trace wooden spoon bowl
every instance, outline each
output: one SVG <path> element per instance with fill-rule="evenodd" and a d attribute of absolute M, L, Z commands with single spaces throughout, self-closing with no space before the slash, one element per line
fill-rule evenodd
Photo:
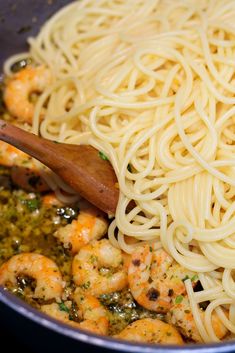
<path fill-rule="evenodd" d="M 109 215 L 114 215 L 118 200 L 119 193 L 117 185 L 117 178 L 110 162 L 101 158 L 99 152 L 94 148 L 88 145 L 73 145 L 55 142 L 39 137 L 0 119 L 0 139 L 14 146 L 43 163 L 59 176 L 70 186 L 84 198 L 97 207 Z"/>

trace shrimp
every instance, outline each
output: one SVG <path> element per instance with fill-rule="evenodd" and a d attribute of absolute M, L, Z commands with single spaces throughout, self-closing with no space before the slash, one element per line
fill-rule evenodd
<path fill-rule="evenodd" d="M 75 257 L 74 257 L 72 265 L 72 272 L 74 281 L 76 285 L 81 287 L 86 292 L 88 292 L 92 295 L 97 296 L 121 290 L 127 285 L 127 272 L 124 267 L 124 260 L 121 249 L 114 248 L 106 238 L 99 241 L 94 241 L 83 247 Z"/>
<path fill-rule="evenodd" d="M 107 233 L 108 225 L 107 220 L 101 215 L 99 210 L 91 207 L 87 209 L 80 212 L 76 220 L 73 220 L 72 223 L 60 228 L 59 230 L 55 232 L 54 236 L 60 240 L 64 245 L 65 248 L 69 248 L 71 250 L 72 254 L 76 254 L 81 248 L 87 244 L 92 240 L 99 239 Z"/>
<path fill-rule="evenodd" d="M 32 157 L 5 142 L 0 141 L 0 165 L 6 166 L 11 168 L 10 171 L 11 178 L 14 184 L 27 191 L 42 192 L 49 191 L 49 187 L 45 181 L 40 174 L 40 171 L 36 167 L 33 161 Z"/>
<path fill-rule="evenodd" d="M 174 325 L 178 328 L 182 335 L 188 339 L 195 341 L 193 342 L 203 343 L 203 341 L 196 326 L 196 325 L 187 295 L 185 295 L 180 303 L 174 305 L 169 312 L 168 317 L 168 322 Z M 215 312 L 212 315 L 212 325 L 216 335 L 220 340 L 224 337 L 228 331 L 226 327 L 222 323 Z M 204 312 L 201 310 L 200 315 L 203 322 L 204 320 Z"/>
<path fill-rule="evenodd" d="M 63 205 L 63 203 L 57 198 L 55 193 L 53 192 L 51 192 L 47 194 L 42 196 L 42 202 L 45 207 L 49 207 L 49 208 L 53 206 L 60 207 L 64 206 Z"/>
<path fill-rule="evenodd" d="M 195 286 L 197 278 L 193 272 L 187 270 L 175 262 L 171 256 L 161 249 L 153 251 L 148 244 L 138 248 L 132 255 L 132 260 L 129 266 L 128 277 L 130 288 L 133 296 L 139 304 L 150 310 L 166 313 L 170 316 L 169 323 L 175 325 L 179 330 L 183 336 L 196 342 L 202 342 L 202 340 L 196 326 L 190 306 L 186 290 L 184 283 L 184 279 L 191 278 L 193 287 Z M 223 338 L 227 331 L 216 315 L 212 319 L 214 329 L 218 337 Z M 205 313 L 201 312 L 202 318 Z"/>
<path fill-rule="evenodd" d="M 138 342 L 142 342 L 156 344 L 154 343 L 173 344 L 183 344 L 184 342 L 180 334 L 175 327 L 172 326 L 157 319 L 145 318 L 146 319 L 141 319 L 134 322 L 129 325 L 122 331 L 117 335 L 113 337 Z"/>
<path fill-rule="evenodd" d="M 36 280 L 36 286 L 32 297 L 41 299 L 48 300 L 55 298 L 58 299 L 61 297 L 64 285 L 60 271 L 55 262 L 48 258 L 42 255 L 34 253 L 23 253 L 14 256 L 11 258 L 0 267 L 0 285 L 7 285 L 9 282 L 13 285 L 17 285 L 17 277 L 21 275 L 29 276 Z"/>
<path fill-rule="evenodd" d="M 135 252 L 132 255 L 132 259 L 129 266 L 128 273 L 128 279 L 131 292 L 136 301 L 142 306 L 149 310 L 152 310 L 157 312 L 166 313 L 172 306 L 176 297 L 185 293 L 186 289 L 183 280 L 187 276 L 192 276 L 191 272 L 186 270 L 186 269 L 176 263 L 171 256 L 161 249 L 155 251 L 147 244 L 137 248 Z"/>
<path fill-rule="evenodd" d="M 67 301 L 63 303 L 61 301 L 59 304 L 59 302 L 48 304 L 42 305 L 40 309 L 41 311 L 51 317 L 76 328 L 79 328 L 79 323 L 75 321 L 69 319 L 69 313 L 71 305 L 71 302 Z"/>
<path fill-rule="evenodd" d="M 107 311 L 102 305 L 99 300 L 92 295 L 88 294 L 84 295 L 80 288 L 76 288 L 74 295 L 74 299 L 78 307 L 80 312 L 80 316 L 81 316 L 83 320 L 80 324 L 80 328 L 91 331 L 95 333 L 104 335 L 108 333 L 109 322 L 108 318 Z"/>
<path fill-rule="evenodd" d="M 31 93 L 36 92 L 42 92 L 47 86 L 51 81 L 51 74 L 49 70 L 44 66 L 40 66 L 36 67 L 28 66 L 15 74 L 8 80 L 6 84 L 6 88 L 4 94 L 4 100 L 7 108 L 10 113 L 20 121 L 25 122 L 31 124 L 34 113 L 34 105 L 30 102 L 29 97 Z"/>
<path fill-rule="evenodd" d="M 90 331 L 94 333 L 99 334 L 106 335 L 108 332 L 109 323 L 106 309 L 102 305 L 96 297 L 89 295 L 84 296 L 77 287 L 74 295 L 74 299 L 78 307 L 78 315 L 81 320 L 79 323 L 70 319 L 69 313 L 71 306 L 72 302 L 66 302 L 61 305 L 61 303 L 54 303 L 41 306 L 41 311 L 50 316 L 56 319 L 74 327 L 75 328 L 79 328 Z"/>
<path fill-rule="evenodd" d="M 2 165 L 8 167 L 12 167 L 15 165 L 19 165 L 17 166 L 24 165 L 28 165 L 32 159 L 32 158 L 25 153 L 13 146 L 3 141 L 0 141 L 0 165 Z"/>
<path fill-rule="evenodd" d="M 40 172 L 26 167 L 21 167 L 15 166 L 11 168 L 11 173 L 10 171 L 12 181 L 13 183 L 24 190 L 31 192 L 46 192 L 50 190 L 49 186 L 40 174 Z"/>

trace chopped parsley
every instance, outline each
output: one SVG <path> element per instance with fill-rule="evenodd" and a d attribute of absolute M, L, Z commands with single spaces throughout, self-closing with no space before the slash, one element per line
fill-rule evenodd
<path fill-rule="evenodd" d="M 101 151 L 99 151 L 99 157 L 104 160 L 108 161 L 109 160 L 107 156 Z"/>
<path fill-rule="evenodd" d="M 25 200 L 25 203 L 27 207 L 30 211 L 34 211 L 38 209 L 39 209 L 40 205 L 40 200 L 36 198 L 33 199 Z"/>
<path fill-rule="evenodd" d="M 88 281 L 86 282 L 80 286 L 84 289 L 88 289 L 89 288 L 91 283 L 89 282 L 91 281 Z"/>
<path fill-rule="evenodd" d="M 180 304 L 183 300 L 183 296 L 182 295 L 178 295 L 175 299 L 175 303 L 178 304 Z"/>
<path fill-rule="evenodd" d="M 198 275 L 194 274 L 196 275 L 192 276 L 191 280 L 192 282 L 196 282 L 198 279 Z M 183 282 L 191 278 L 187 275 L 182 279 Z"/>
<path fill-rule="evenodd" d="M 60 312 L 61 311 L 63 311 L 69 313 L 69 308 L 62 302 L 58 304 Z"/>
<path fill-rule="evenodd" d="M 91 263 L 94 264 L 98 261 L 98 257 L 94 255 L 91 255 L 90 258 Z"/>
<path fill-rule="evenodd" d="M 198 275 L 194 275 L 191 279 L 192 282 L 196 282 L 198 279 Z"/>

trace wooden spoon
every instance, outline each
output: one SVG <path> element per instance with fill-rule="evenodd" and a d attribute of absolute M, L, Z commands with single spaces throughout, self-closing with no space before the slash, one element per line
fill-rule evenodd
<path fill-rule="evenodd" d="M 117 186 L 117 178 L 111 165 L 107 160 L 103 160 L 96 149 L 88 145 L 73 145 L 55 142 L 41 138 L 34 134 L 25 131 L 7 122 L 0 120 L 0 139 L 14 146 L 40 161 L 52 170 L 84 198 L 97 207 L 109 215 L 114 215 L 118 200 L 119 192 Z"/>

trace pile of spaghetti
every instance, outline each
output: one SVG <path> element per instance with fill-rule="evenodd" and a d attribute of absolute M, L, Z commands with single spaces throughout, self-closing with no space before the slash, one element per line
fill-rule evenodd
<path fill-rule="evenodd" d="M 120 196 L 115 218 L 110 224 L 108 234 L 111 243 L 130 254 L 141 241 L 152 244 L 157 248 L 163 247 L 180 265 L 197 273 L 202 287 L 201 292 L 194 292 L 191 280 L 184 281 L 197 327 L 204 342 L 218 341 L 211 323 L 211 316 L 214 311 L 231 333 L 235 333 L 235 286 L 234 279 L 235 259 L 235 23 L 235 1 L 231 0 L 84 0 L 74 2 L 61 10 L 45 23 L 37 37 L 29 39 L 30 50 L 27 56 L 50 70 L 52 79 L 37 101 L 31 131 L 50 139 L 73 144 L 87 143 L 102 151 L 111 162 L 118 177 Z M 199 304 L 206 301 L 210 303 L 205 310 L 205 319 L 201 320 Z M 5 62 L 5 73 L 11 76 L 10 67 L 15 57 Z M 135 201 L 135 206 L 131 211 L 126 208 L 131 200 Z"/>

